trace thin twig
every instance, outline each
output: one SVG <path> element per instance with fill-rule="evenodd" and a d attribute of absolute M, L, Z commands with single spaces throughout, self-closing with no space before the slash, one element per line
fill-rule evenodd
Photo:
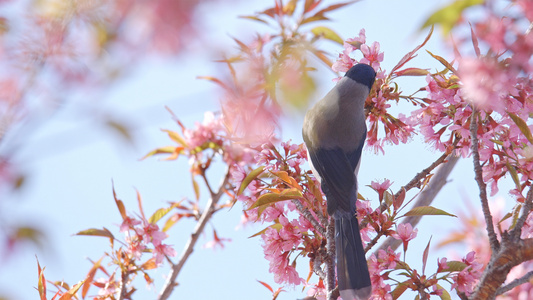
<path fill-rule="evenodd" d="M 533 209 L 533 190 L 530 186 L 522 211 L 522 214 L 518 220 L 517 221 L 515 227 L 511 230 L 510 234 L 512 238 L 516 239 L 520 238 L 521 232 L 524 225 L 529 215 Z"/>
<path fill-rule="evenodd" d="M 496 295 L 501 295 L 520 285 L 529 282 L 532 278 L 533 280 L 533 271 L 530 271 L 520 278 L 514 280 L 508 284 L 497 289 L 496 291 Z"/>
<path fill-rule="evenodd" d="M 452 170 L 459 159 L 459 157 L 454 155 L 450 155 L 447 160 L 447 162 L 441 165 L 429 182 L 427 188 L 422 191 L 413 207 L 427 206 L 431 204 L 444 185 L 447 183 L 447 179 Z M 402 243 L 402 241 L 389 236 L 374 253 L 377 257 L 377 252 L 381 249 L 385 250 L 389 247 L 393 250 L 397 249 Z M 402 224 L 411 224 L 413 228 L 418 224 L 422 217 L 423 216 L 409 216 L 404 218 Z"/>
<path fill-rule="evenodd" d="M 121 279 L 120 290 L 118 293 L 119 297 L 118 300 L 124 300 L 127 294 L 127 284 L 129 277 L 129 273 L 126 271 L 122 270 L 121 273 Z"/>
<path fill-rule="evenodd" d="M 315 219 L 310 211 L 305 207 L 303 205 L 298 199 L 292 199 L 292 201 L 295 205 L 299 212 L 303 215 L 305 219 L 309 221 L 318 232 L 324 237 L 326 236 L 326 229 Z"/>
<path fill-rule="evenodd" d="M 424 169 L 413 177 L 406 185 L 399 189 L 399 190 L 394 196 L 396 199 L 402 191 L 402 189 L 405 189 L 405 193 L 411 189 L 420 185 L 420 181 L 425 178 L 437 167 L 441 164 L 445 162 L 448 155 L 447 153 L 444 153 L 428 167 Z M 389 207 L 384 201 L 379 208 L 381 212 L 386 211 Z M 360 227 L 365 228 L 369 221 L 366 218 L 361 222 Z"/>
<path fill-rule="evenodd" d="M 333 218 L 331 218 L 329 223 L 327 226 L 327 256 L 325 260 L 326 266 L 326 288 L 329 300 L 335 300 L 336 298 L 333 293 L 335 286 L 335 223 Z"/>
<path fill-rule="evenodd" d="M 217 192 L 211 195 L 206 207 L 196 225 L 180 257 L 178 263 L 174 264 L 171 269 L 166 281 L 159 295 L 159 300 L 165 300 L 169 298 L 171 293 L 176 285 L 176 280 L 178 275 L 189 257 L 193 251 L 196 243 L 205 226 L 213 214 L 216 205 L 219 200 L 224 194 L 225 189 L 230 177 L 230 167 L 228 167 L 225 174 L 224 178 L 221 183 Z"/>
<path fill-rule="evenodd" d="M 477 132 L 477 113 L 475 107 L 472 106 L 472 113 L 470 123 L 471 147 L 475 175 L 475 179 L 479 188 L 480 194 L 480 198 L 482 209 L 486 224 L 486 227 L 489 239 L 490 246 L 493 253 L 494 253 L 498 250 L 500 245 L 495 232 L 487 196 L 487 188 L 482 176 L 482 168 L 480 162 L 478 141 Z"/>

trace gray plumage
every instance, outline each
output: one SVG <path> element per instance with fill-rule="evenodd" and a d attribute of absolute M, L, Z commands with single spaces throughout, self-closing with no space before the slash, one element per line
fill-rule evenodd
<path fill-rule="evenodd" d="M 364 104 L 374 82 L 376 74 L 373 68 L 364 64 L 357 64 L 351 68 L 326 96 L 313 106 L 306 114 L 303 126 L 303 138 L 308 150 L 310 164 L 313 172 L 320 182 L 327 199 L 327 211 L 335 220 L 335 232 L 338 284 L 342 300 L 367 299 L 371 296 L 371 284 L 364 251 L 359 231 L 359 227 L 356 215 L 357 183 L 357 178 L 362 150 L 366 137 L 366 127 L 364 111 Z"/>

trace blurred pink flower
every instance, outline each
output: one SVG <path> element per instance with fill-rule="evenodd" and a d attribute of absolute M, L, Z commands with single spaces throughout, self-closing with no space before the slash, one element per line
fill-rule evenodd
<path fill-rule="evenodd" d="M 161 264 L 165 256 L 171 256 L 173 257 L 177 255 L 177 252 L 172 248 L 174 247 L 164 244 L 159 244 L 157 245 L 153 245 L 155 246 L 153 250 L 153 256 L 157 265 Z"/>

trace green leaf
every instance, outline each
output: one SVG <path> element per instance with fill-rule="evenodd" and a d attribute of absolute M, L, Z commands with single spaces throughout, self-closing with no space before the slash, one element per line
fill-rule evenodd
<path fill-rule="evenodd" d="M 394 300 L 399 298 L 407 289 L 408 288 L 408 284 L 401 282 L 403 283 L 399 283 L 396 287 L 391 293 L 391 295 Z"/>
<path fill-rule="evenodd" d="M 302 197 L 302 193 L 296 189 L 293 188 L 284 190 L 280 193 L 267 193 L 260 196 L 259 196 L 257 200 L 248 210 L 256 208 L 262 206 L 271 204 L 276 202 L 300 198 Z"/>
<path fill-rule="evenodd" d="M 444 35 L 447 35 L 459 21 L 461 19 L 463 11 L 469 7 L 481 4 L 485 2 L 484 0 L 456 0 L 456 1 L 438 10 L 431 15 L 425 22 L 421 27 L 424 28 L 434 25 L 441 25 Z"/>
<path fill-rule="evenodd" d="M 194 191 L 196 200 L 198 201 L 200 198 L 200 189 L 199 185 L 195 179 L 195 176 L 193 175 L 191 176 L 192 180 L 193 189 Z"/>
<path fill-rule="evenodd" d="M 438 289 L 442 291 L 442 295 L 439 297 L 443 300 L 451 300 L 451 296 L 450 295 L 447 291 L 448 290 L 444 289 L 441 285 L 437 284 L 436 284 Z"/>
<path fill-rule="evenodd" d="M 161 208 L 155 211 L 150 217 L 148 221 L 152 224 L 155 224 L 169 212 L 179 205 L 180 205 L 181 202 L 174 202 L 170 207 L 166 208 Z"/>
<path fill-rule="evenodd" d="M 456 217 L 456 216 L 445 211 L 431 206 L 419 206 L 421 207 L 416 207 L 412 209 L 403 216 L 416 216 L 435 215 L 444 215 Z"/>
<path fill-rule="evenodd" d="M 512 113 L 508 113 L 508 114 L 521 131 L 531 144 L 533 144 L 533 137 L 527 123 L 518 116 Z"/>
<path fill-rule="evenodd" d="M 521 186 L 517 171 L 516 170 L 507 160 L 506 165 L 506 166 L 509 172 L 510 173 L 513 180 L 517 189 L 520 190 Z"/>
<path fill-rule="evenodd" d="M 238 195 L 242 194 L 248 185 L 262 173 L 264 169 L 264 166 L 260 166 L 249 173 L 243 180 L 240 186 L 238 191 Z"/>
<path fill-rule="evenodd" d="M 431 240 L 431 236 L 426 247 L 423 253 L 423 259 L 422 274 L 425 274 L 425 269 L 427 262 L 428 255 L 429 253 L 429 249 Z"/>
<path fill-rule="evenodd" d="M 105 228 L 101 229 L 92 228 L 80 231 L 74 235 L 91 236 L 98 236 L 105 237 L 109 238 L 113 240 L 115 239 L 113 235 L 108 229 L 104 227 Z"/>
<path fill-rule="evenodd" d="M 239 18 L 246 19 L 247 19 L 260 22 L 266 24 L 268 24 L 268 22 L 256 16 L 239 16 Z"/>
<path fill-rule="evenodd" d="M 145 158 L 158 154 L 165 154 L 174 153 L 176 149 L 176 147 L 172 146 L 166 146 L 164 147 L 158 148 L 154 150 L 151 151 L 143 157 L 142 156 L 141 160 L 147 159 Z"/>
<path fill-rule="evenodd" d="M 109 119 L 108 121 L 107 119 L 106 125 L 114 131 L 118 133 L 124 140 L 132 144 L 133 140 L 131 133 L 131 129 L 125 124 L 118 121 Z"/>
<path fill-rule="evenodd" d="M 279 231 L 282 227 L 283 226 L 279 223 L 275 223 L 271 225 L 264 229 L 249 237 L 250 238 L 262 235 L 268 228 L 272 228 L 277 230 Z"/>
<path fill-rule="evenodd" d="M 300 25 L 301 25 L 312 22 L 319 21 L 329 20 L 330 19 L 322 15 L 315 15 L 301 21 Z"/>
<path fill-rule="evenodd" d="M 395 72 L 395 75 L 399 77 L 402 76 L 425 76 L 430 73 L 429 72 L 427 69 L 415 68 L 408 68 Z"/>
<path fill-rule="evenodd" d="M 336 32 L 329 28 L 324 26 L 318 26 L 310 30 L 316 36 L 321 36 L 332 41 L 337 43 L 341 45 L 343 44 L 343 40 Z"/>
<path fill-rule="evenodd" d="M 187 144 L 184 138 L 178 133 L 177 132 L 164 129 L 163 129 L 160 131 L 166 132 L 171 139 L 177 143 L 185 147 L 187 147 Z"/>
<path fill-rule="evenodd" d="M 447 61 L 443 58 L 441 56 L 435 55 L 428 50 L 426 50 L 431 56 L 437 60 L 442 64 L 449 70 L 455 74 L 457 74 L 457 72 L 453 66 Z"/>
<path fill-rule="evenodd" d="M 448 269 L 441 271 L 444 272 L 459 272 L 465 269 L 467 266 L 464 262 L 460 261 L 449 261 L 445 263 L 447 263 Z"/>

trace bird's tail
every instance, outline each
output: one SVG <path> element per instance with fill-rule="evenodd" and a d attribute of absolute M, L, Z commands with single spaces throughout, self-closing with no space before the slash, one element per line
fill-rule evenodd
<path fill-rule="evenodd" d="M 337 267 L 338 285 L 341 296 L 343 300 L 358 300 L 367 299 L 370 297 L 372 290 L 368 267 L 360 234 L 358 221 L 356 215 L 345 215 L 335 219 L 335 239 L 336 247 Z"/>

